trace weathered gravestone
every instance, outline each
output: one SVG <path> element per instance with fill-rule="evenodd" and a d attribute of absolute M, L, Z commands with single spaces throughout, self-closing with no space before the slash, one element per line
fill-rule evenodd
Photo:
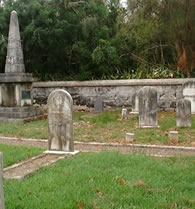
<path fill-rule="evenodd" d="M 191 127 L 191 101 L 184 99 L 182 99 L 177 101 L 176 112 L 176 122 L 177 120 L 176 125 L 179 127 Z"/>
<path fill-rule="evenodd" d="M 178 133 L 178 131 L 169 131 L 168 136 L 171 142 L 174 143 L 178 143 L 179 138 Z"/>
<path fill-rule="evenodd" d="M 1 152 L 0 155 L 0 209 L 4 209 L 5 207 L 4 203 L 4 199 L 3 184 L 3 158 L 2 160 L 3 156 Z"/>
<path fill-rule="evenodd" d="M 195 81 L 188 81 L 184 83 L 182 87 L 182 91 L 184 99 L 186 99 L 190 101 L 191 101 L 191 113 L 194 114 L 195 114 Z"/>
<path fill-rule="evenodd" d="M 145 87 L 141 88 L 138 94 L 139 102 L 139 126 L 143 128 L 147 128 L 158 127 L 157 114 L 157 108 L 158 110 L 157 103 L 157 91 L 152 87 Z"/>
<path fill-rule="evenodd" d="M 94 104 L 95 113 L 96 112 L 103 112 L 104 108 L 104 105 L 103 100 L 101 96 L 99 96 L 95 99 Z"/>
<path fill-rule="evenodd" d="M 128 118 L 128 113 L 126 108 L 123 108 L 121 114 L 121 120 L 127 120 Z"/>
<path fill-rule="evenodd" d="M 139 114 L 139 100 L 137 92 L 133 94 L 132 97 L 132 111 L 129 113 L 134 114 Z"/>
<path fill-rule="evenodd" d="M 134 140 L 134 133 L 126 133 L 126 137 L 125 138 L 127 142 L 133 142 Z"/>
<path fill-rule="evenodd" d="M 70 152 L 74 152 L 73 130 L 72 106 L 73 104 L 72 97 L 67 91 L 63 90 L 55 90 L 49 95 L 48 100 L 48 110 L 49 132 L 49 137 L 48 142 L 49 146 L 49 150 L 60 151 Z"/>

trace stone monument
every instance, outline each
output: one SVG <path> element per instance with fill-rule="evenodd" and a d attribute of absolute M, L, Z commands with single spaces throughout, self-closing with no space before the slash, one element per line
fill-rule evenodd
<path fill-rule="evenodd" d="M 185 99 L 181 99 L 177 101 L 176 112 L 177 121 L 176 124 L 178 127 L 191 127 L 192 120 L 191 117 L 191 101 Z"/>
<path fill-rule="evenodd" d="M 139 126 L 142 128 L 149 128 L 158 127 L 157 112 L 158 107 L 157 106 L 157 91 L 152 87 L 146 87 L 148 86 L 141 88 L 138 94 L 139 102 Z"/>
<path fill-rule="evenodd" d="M 56 90 L 52 91 L 48 98 L 48 114 L 49 128 L 48 126 L 49 133 L 49 137 L 48 142 L 50 151 L 59 151 L 70 152 L 74 152 L 73 130 L 72 108 L 73 103 L 71 95 L 66 91 L 64 90 L 58 89 L 60 90 Z"/>
<path fill-rule="evenodd" d="M 31 93 L 33 80 L 32 74 L 28 73 L 25 73 L 25 69 L 23 55 L 23 51 L 22 49 L 20 35 L 18 19 L 16 11 L 11 12 L 10 20 L 7 52 L 5 68 L 5 73 L 0 73 L 0 122 L 11 122 L 26 121 L 43 117 L 43 113 L 40 108 L 33 106 L 33 99 Z"/>

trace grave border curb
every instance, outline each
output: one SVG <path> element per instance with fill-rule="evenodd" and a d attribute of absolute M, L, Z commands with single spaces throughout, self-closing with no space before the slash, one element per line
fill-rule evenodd
<path fill-rule="evenodd" d="M 173 154 L 169 156 L 171 156 L 176 155 L 194 155 L 195 157 L 195 147 L 187 146 L 183 146 L 163 145 L 158 145 L 142 144 L 128 143 L 124 141 L 124 143 L 110 143 L 90 142 L 83 142 L 75 141 L 74 144 L 75 148 L 81 152 L 86 152 L 107 151 L 115 151 L 143 153 L 145 154 L 149 154 L 152 152 L 156 153 L 152 155 L 164 156 L 162 155 L 164 155 L 168 156 L 170 155 L 165 153 L 169 152 L 173 152 Z M 48 139 L 36 139 L 28 138 L 30 139 L 25 138 L 9 137 L 0 136 L 0 143 L 17 145 L 26 146 L 32 146 L 43 147 L 47 149 L 48 143 L 47 144 Z M 34 142 L 38 143 L 35 145 L 29 144 Z M 25 142 L 22 145 L 21 142 Z"/>

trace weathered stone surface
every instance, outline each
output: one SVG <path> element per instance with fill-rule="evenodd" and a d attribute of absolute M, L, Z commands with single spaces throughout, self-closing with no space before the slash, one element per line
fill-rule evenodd
<path fill-rule="evenodd" d="M 188 81 L 184 83 L 182 87 L 182 90 L 184 99 L 186 99 L 190 101 L 191 101 L 191 113 L 194 114 L 195 114 L 195 81 Z"/>
<path fill-rule="evenodd" d="M 178 133 L 178 131 L 169 131 L 169 135 L 168 133 L 169 138 L 172 143 L 178 143 L 179 138 Z"/>
<path fill-rule="evenodd" d="M 157 91 L 152 87 L 144 87 L 139 91 L 138 95 L 139 101 L 139 126 L 145 128 L 156 127 L 158 126 L 157 115 L 157 109 L 158 111 L 157 102 Z"/>
<path fill-rule="evenodd" d="M 182 99 L 177 101 L 176 116 L 177 121 L 176 124 L 179 127 L 191 127 L 192 120 L 191 119 L 191 101 L 190 101 L 186 99 Z"/>
<path fill-rule="evenodd" d="M 123 108 L 121 114 L 121 120 L 127 120 L 128 118 L 128 113 L 126 108 Z"/>
<path fill-rule="evenodd" d="M 36 119 L 43 118 L 44 113 L 43 112 L 39 107 L 35 106 L 25 106 L 23 107 L 0 107 L 0 122 L 17 122 L 28 121 Z"/>
<path fill-rule="evenodd" d="M 9 31 L 8 42 L 7 53 L 5 69 L 5 73 L 24 73 L 25 71 L 25 69 L 23 57 L 23 52 L 21 44 L 20 34 L 17 13 L 16 11 L 12 11 L 11 13 L 10 20 Z"/>
<path fill-rule="evenodd" d="M 72 152 L 74 151 L 73 130 L 72 109 L 73 102 L 71 96 L 67 91 L 63 90 L 56 90 L 52 92 L 51 93 L 48 98 L 48 110 L 49 130 L 49 137 L 48 141 L 49 145 L 49 150 Z"/>
<path fill-rule="evenodd" d="M 131 113 L 134 114 L 138 114 L 139 112 L 139 101 L 137 92 L 135 92 L 132 96 L 132 109 Z"/>
<path fill-rule="evenodd" d="M 37 119 L 43 117 L 43 113 L 40 108 L 39 111 L 37 107 L 33 107 L 33 100 L 31 92 L 32 88 L 32 83 L 34 80 L 31 73 L 25 73 L 25 69 L 23 57 L 23 51 L 21 45 L 19 26 L 17 15 L 16 11 L 12 11 L 10 17 L 9 35 L 8 40 L 7 54 L 5 68 L 5 73 L 0 73 L 0 122 L 10 122 L 27 121 Z"/>
<path fill-rule="evenodd" d="M 134 140 L 134 133 L 126 133 L 126 137 L 125 138 L 127 142 L 133 142 Z"/>
<path fill-rule="evenodd" d="M 95 112 L 103 112 L 104 108 L 104 105 L 103 100 L 101 96 L 98 96 L 94 102 L 94 108 Z"/>
<path fill-rule="evenodd" d="M 38 79 L 33 78 L 31 73 L 0 73 L 0 83 L 18 83 L 27 82 L 31 83 L 35 81 L 36 80 Z"/>
<path fill-rule="evenodd" d="M 0 153 L 0 209 L 5 209 L 4 197 L 3 184 L 3 156 L 1 152 Z"/>
<path fill-rule="evenodd" d="M 101 95 L 104 102 L 104 107 L 132 107 L 132 97 L 134 93 L 139 91 L 143 86 L 149 86 L 153 87 L 157 89 L 158 98 L 158 106 L 161 110 L 166 111 L 176 111 L 176 100 L 183 98 L 182 91 L 182 84 L 190 79 L 129 79 L 127 80 L 109 80 L 87 81 L 62 81 L 54 82 L 56 81 L 44 82 L 33 82 L 33 98 L 40 104 L 46 104 L 47 99 L 49 94 L 54 90 L 60 88 L 66 90 L 71 93 L 75 105 L 85 105 L 89 107 L 94 107 L 94 102 L 97 97 L 97 95 Z"/>
<path fill-rule="evenodd" d="M 24 106 L 28 106 L 32 105 L 33 101 L 32 102 L 31 92 L 32 84 L 27 82 L 25 83 L 0 83 L 0 106 L 7 107 L 20 106 L 20 107 Z"/>

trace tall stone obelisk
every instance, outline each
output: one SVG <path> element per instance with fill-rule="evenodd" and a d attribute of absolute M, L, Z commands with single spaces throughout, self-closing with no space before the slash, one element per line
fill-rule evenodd
<path fill-rule="evenodd" d="M 5 73 L 25 73 L 25 69 L 23 55 L 23 50 L 22 50 L 20 34 L 19 27 L 18 19 L 16 11 L 12 11 L 11 13 L 10 20 L 9 31 L 8 42 L 7 53 L 5 69 Z"/>
<path fill-rule="evenodd" d="M 7 55 L 6 57 L 5 72 L 0 74 L 0 122 L 8 122 L 27 121 L 38 118 L 43 116 L 43 112 L 37 107 L 33 106 L 33 99 L 31 93 L 32 88 L 32 84 L 34 80 L 31 73 L 25 73 L 24 59 L 20 36 L 19 25 L 18 19 L 16 11 L 12 11 L 10 16 L 10 20 L 8 40 Z"/>

